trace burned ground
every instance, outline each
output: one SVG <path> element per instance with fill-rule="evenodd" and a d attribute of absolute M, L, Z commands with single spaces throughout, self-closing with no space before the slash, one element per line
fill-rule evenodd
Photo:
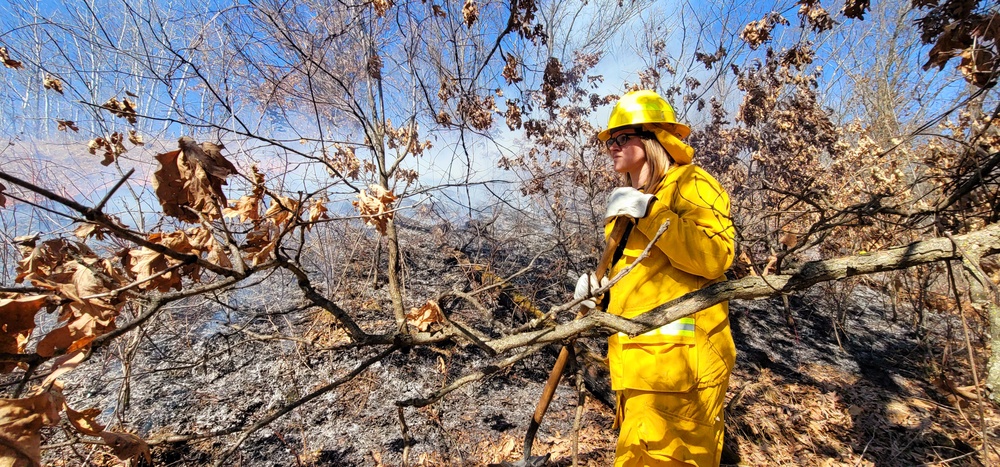
<path fill-rule="evenodd" d="M 349 372 L 380 349 L 352 347 L 330 317 L 319 310 L 295 308 L 293 281 L 276 275 L 254 289 L 175 307 L 128 342 L 99 351 L 88 366 L 72 374 L 66 388 L 72 404 L 107 408 L 103 418 L 156 443 L 153 450 L 155 465 L 402 465 L 404 452 L 409 465 L 481 465 L 519 458 L 523 435 L 558 349 L 553 346 L 487 378 L 468 384 L 428 407 L 403 409 L 404 431 L 396 401 L 428 395 L 469 372 L 495 363 L 495 359 L 470 344 L 449 344 L 400 350 L 362 372 L 358 377 L 296 409 L 251 435 L 233 454 L 223 455 L 239 435 L 214 436 L 177 443 L 166 442 L 168 437 L 203 434 L 235 426 L 246 427 Z M 914 328 L 905 307 L 897 310 L 898 321 L 891 320 L 891 299 L 886 291 L 862 285 L 817 288 L 782 298 L 731 302 L 732 329 L 739 350 L 726 408 L 727 453 L 723 461 L 737 465 L 977 465 L 984 432 L 976 403 L 947 390 L 972 384 L 964 349 L 949 347 L 961 325 L 956 312 L 927 312 L 923 326 Z M 572 378 L 564 378 L 539 432 L 534 453 L 552 453 L 552 465 L 571 466 L 578 393 Z M 614 450 L 613 409 L 588 394 L 581 417 L 578 450 L 580 465 L 611 465 Z M 427 256 L 406 256 L 411 291 L 430 283 L 466 284 L 485 280 L 457 262 L 447 249 L 427 243 L 410 250 L 438 252 Z M 523 322 L 527 312 L 500 293 L 481 298 L 494 312 L 486 318 L 470 307 L 456 306 L 449 313 L 490 335 Z M 518 289 L 544 302 L 567 296 L 572 281 L 552 258 L 541 257 L 534 273 L 517 279 Z M 490 264 L 499 273 L 513 271 L 530 261 L 529 248 L 494 239 L 499 248 L 477 251 L 474 242 L 465 242 L 470 264 Z M 369 309 L 366 327 L 389 330 L 394 325 L 384 306 L 384 292 L 375 279 L 342 293 L 348 305 Z M 113 464 L 112 457 L 97 447 L 90 452 L 64 447 L 44 451 L 50 464 Z M 985 433 L 991 445 L 997 444 L 999 419 L 993 407 L 985 403 Z M 67 438 L 54 430 L 44 444 L 56 445 Z M 985 339 L 981 333 L 972 336 L 972 344 L 983 352 Z M 587 345 L 600 350 L 602 339 L 592 338 Z M 970 319 L 983 322 L 970 310 Z"/>

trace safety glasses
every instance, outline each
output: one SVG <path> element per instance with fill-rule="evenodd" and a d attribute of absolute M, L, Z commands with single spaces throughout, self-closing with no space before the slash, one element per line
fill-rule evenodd
<path fill-rule="evenodd" d="M 636 137 L 647 137 L 650 135 L 647 133 L 622 133 L 610 138 L 603 143 L 609 151 L 615 143 L 619 147 L 623 147 L 631 138 Z"/>

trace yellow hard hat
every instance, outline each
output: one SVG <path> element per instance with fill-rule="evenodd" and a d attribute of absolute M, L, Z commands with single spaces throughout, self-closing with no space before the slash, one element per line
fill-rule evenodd
<path fill-rule="evenodd" d="M 690 163 L 693 156 L 693 149 L 680 140 L 690 135 L 690 128 L 686 125 L 677 122 L 674 111 L 669 103 L 652 90 L 638 90 L 623 95 L 612 111 L 608 124 L 608 128 L 602 131 L 598 135 L 599 140 L 606 141 L 610 138 L 611 131 L 617 128 L 628 126 L 642 125 L 645 130 L 653 133 L 661 144 L 676 162 L 681 165 Z"/>
<path fill-rule="evenodd" d="M 598 138 L 602 141 L 609 140 L 611 130 L 619 127 L 646 124 L 654 124 L 668 130 L 680 139 L 686 138 L 690 133 L 690 128 L 686 125 L 677 122 L 674 111 L 669 103 L 652 90 L 638 90 L 623 95 L 612 111 L 608 124 L 608 128 L 599 133 Z"/>

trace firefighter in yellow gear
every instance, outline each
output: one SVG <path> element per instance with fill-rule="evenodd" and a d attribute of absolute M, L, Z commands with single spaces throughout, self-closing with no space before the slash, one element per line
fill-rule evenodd
<path fill-rule="evenodd" d="M 611 277 L 634 262 L 664 223 L 670 223 L 647 257 L 610 289 L 606 311 L 630 319 L 680 296 L 724 279 L 724 274 L 734 259 L 734 232 L 727 193 L 711 175 L 691 162 L 694 150 L 682 141 L 690 132 L 688 127 L 677 122 L 669 104 L 653 91 L 634 91 L 623 96 L 612 112 L 607 129 L 598 135 L 608 148 L 617 172 L 625 174 L 629 186 L 616 189 L 609 200 L 606 236 L 610 234 L 613 222 L 624 215 L 636 221 L 607 276 Z M 724 433 L 723 405 L 736 353 L 730 330 L 727 303 L 720 303 L 633 338 L 623 333 L 610 336 L 608 355 L 612 385 L 618 400 L 616 422 L 620 427 L 615 466 L 716 466 L 720 461 Z M 602 282 L 592 276 L 579 282 L 598 285 Z"/>

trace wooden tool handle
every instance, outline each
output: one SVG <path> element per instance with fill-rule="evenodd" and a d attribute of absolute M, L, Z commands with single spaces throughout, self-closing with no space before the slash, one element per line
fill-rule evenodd
<path fill-rule="evenodd" d="M 524 442 L 524 459 L 530 457 L 533 443 L 536 433 L 552 399 L 562 374 L 570 358 L 572 351 L 572 346 L 563 346 L 548 378 L 528 428 Z M 626 217 L 617 217 L 613 228 L 604 251 L 595 272 L 597 277 L 604 277 L 611 266 L 614 254 L 628 229 L 632 220 Z M 581 305 L 577 314 L 577 318 L 586 314 L 589 308 Z"/>

